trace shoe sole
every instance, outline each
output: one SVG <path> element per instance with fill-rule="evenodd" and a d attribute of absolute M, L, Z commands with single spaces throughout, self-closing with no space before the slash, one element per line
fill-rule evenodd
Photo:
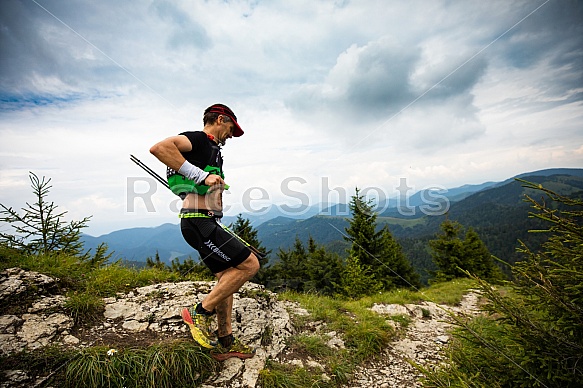
<path fill-rule="evenodd" d="M 216 348 L 210 342 L 208 338 L 201 330 L 196 327 L 190 314 L 187 308 L 184 308 L 181 313 L 182 318 L 185 323 L 189 326 L 193 339 L 200 345 L 206 348 L 211 349 Z"/>
<path fill-rule="evenodd" d="M 235 357 L 241 359 L 247 359 L 252 358 L 255 354 L 256 353 L 251 354 L 247 353 L 229 352 L 229 353 L 211 354 L 212 358 L 218 361 L 222 361 Z"/>

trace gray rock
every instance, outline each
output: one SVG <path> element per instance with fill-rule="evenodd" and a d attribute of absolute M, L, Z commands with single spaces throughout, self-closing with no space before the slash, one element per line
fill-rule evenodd
<path fill-rule="evenodd" d="M 0 334 L 15 334 L 19 326 L 22 324 L 23 320 L 17 316 L 13 315 L 2 315 L 0 318 Z"/>

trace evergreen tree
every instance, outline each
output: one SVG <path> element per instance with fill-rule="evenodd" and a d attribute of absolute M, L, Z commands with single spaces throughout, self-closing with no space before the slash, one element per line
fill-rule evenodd
<path fill-rule="evenodd" d="M 376 233 L 376 221 L 377 215 L 372 210 L 372 206 L 370 201 L 366 201 L 357 188 L 356 193 L 351 199 L 349 206 L 351 211 L 352 217 L 349 221 L 349 227 L 345 229 L 349 237 L 345 237 L 346 240 L 352 243 L 348 253 L 362 265 L 370 267 L 381 265 L 377 256 L 377 251 L 380 245 L 380 233 Z"/>
<path fill-rule="evenodd" d="M 341 280 L 341 290 L 343 295 L 355 299 L 378 292 L 383 290 L 383 284 L 377 280 L 369 266 L 361 264 L 358 258 L 354 256 L 348 256 Z"/>
<path fill-rule="evenodd" d="M 13 233 L 0 232 L 0 242 L 10 247 L 20 249 L 31 254 L 45 254 L 57 251 L 64 253 L 78 256 L 82 254 L 83 246 L 81 239 L 81 229 L 85 228 L 90 217 L 86 217 L 79 221 L 66 222 L 62 219 L 67 212 L 58 210 L 58 206 L 46 199 L 52 187 L 50 183 L 51 179 L 47 179 L 43 176 L 41 180 L 31 171 L 29 177 L 36 201 L 33 205 L 26 203 L 27 207 L 23 208 L 23 215 L 19 213 L 10 207 L 0 204 L 0 221 L 13 229 Z M 105 262 L 109 257 L 104 255 L 105 245 L 98 247 L 98 253 L 101 257 Z M 89 258 L 86 254 L 83 258 Z"/>
<path fill-rule="evenodd" d="M 500 268 L 496 266 L 491 254 L 488 249 L 474 229 L 470 227 L 466 233 L 464 241 L 464 245 L 465 253 L 468 258 L 468 262 L 472 264 L 469 270 L 473 275 L 489 281 L 503 280 L 505 277 Z"/>
<path fill-rule="evenodd" d="M 310 236 L 307 249 L 297 236 L 293 247 L 288 250 L 280 249 L 277 255 L 277 262 L 267 269 L 267 273 L 269 277 L 268 287 L 273 290 L 283 289 L 292 290 L 300 292 L 315 292 L 326 295 L 333 295 L 339 292 L 343 267 L 342 259 L 336 254 L 327 252 L 324 248 L 317 245 L 314 239 Z"/>
<path fill-rule="evenodd" d="M 171 263 L 171 271 L 177 273 L 182 277 L 193 276 L 193 275 L 198 278 L 213 280 L 215 279 L 215 275 L 211 271 L 202 261 L 196 261 L 189 256 L 181 262 L 178 258 L 174 258 Z"/>
<path fill-rule="evenodd" d="M 401 245 L 394 239 L 387 226 L 385 225 L 381 231 L 380 247 L 379 248 L 380 256 L 384 258 L 384 264 L 377 269 L 377 276 L 381 281 L 386 290 L 393 287 L 402 288 L 418 288 L 421 286 L 419 274 L 415 270 L 403 252 Z"/>
<path fill-rule="evenodd" d="M 349 206 L 352 213 L 352 219 L 349 220 L 350 224 L 346 231 L 349 237 L 344 238 L 352 243 L 351 247 L 348 252 L 353 264 L 353 269 L 358 272 L 358 268 L 374 277 L 374 283 L 380 283 L 383 289 L 389 289 L 397 287 L 419 287 L 419 277 L 403 253 L 401 247 L 393 238 L 387 226 L 377 232 L 377 215 L 372 209 L 371 201 L 366 201 L 357 188 L 356 193 L 352 198 Z"/>
<path fill-rule="evenodd" d="M 432 251 L 432 256 L 438 268 L 435 274 L 435 281 L 447 281 L 456 278 L 467 277 L 463 270 L 467 270 L 471 267 L 468 262 L 464 247 L 464 243 L 459 237 L 462 227 L 459 223 L 446 219 L 441 225 L 442 234 L 437 234 L 436 239 L 429 241 L 429 245 Z"/>
<path fill-rule="evenodd" d="M 343 267 L 342 259 L 336 254 L 327 252 L 324 247 L 318 247 L 314 239 L 310 236 L 308 243 L 308 259 L 306 265 L 306 273 L 309 279 L 305 285 L 305 291 L 314 291 L 324 295 L 333 295 L 338 292 L 341 282 Z"/>
<path fill-rule="evenodd" d="M 446 220 L 441 225 L 442 233 L 437 235 L 435 240 L 429 240 L 429 245 L 432 250 L 432 255 L 434 260 L 438 267 L 436 272 L 434 281 L 445 281 L 457 278 L 467 277 L 468 272 L 473 275 L 489 281 L 502 280 L 504 277 L 501 270 L 497 267 L 489 251 L 474 229 L 470 227 L 465 234 L 463 241 L 460 236 L 463 234 L 463 226 L 457 222 Z"/>
<path fill-rule="evenodd" d="M 166 270 L 167 268 L 166 264 L 161 261 L 158 250 L 156 253 L 154 259 L 147 257 L 146 262 L 146 267 L 149 268 L 154 268 L 162 270 Z"/>
<path fill-rule="evenodd" d="M 278 261 L 273 265 L 269 271 L 271 276 L 268 284 L 270 288 L 275 289 L 280 288 L 292 290 L 300 292 L 304 290 L 304 283 L 310 280 L 307 269 L 308 254 L 300 239 L 297 236 L 294 245 L 291 249 L 287 250 L 280 249 L 277 255 Z"/>

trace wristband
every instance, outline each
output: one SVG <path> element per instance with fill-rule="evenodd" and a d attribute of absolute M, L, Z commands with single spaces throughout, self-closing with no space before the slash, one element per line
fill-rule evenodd
<path fill-rule="evenodd" d="M 205 179 L 209 174 L 209 172 L 206 172 L 187 161 L 185 161 L 182 165 L 178 171 L 178 173 L 194 181 L 198 184 L 204 184 Z"/>

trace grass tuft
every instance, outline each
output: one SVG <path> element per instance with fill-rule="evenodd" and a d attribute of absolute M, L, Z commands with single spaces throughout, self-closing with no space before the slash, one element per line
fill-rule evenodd
<path fill-rule="evenodd" d="M 91 322 L 95 320 L 99 313 L 103 311 L 104 307 L 103 299 L 99 297 L 86 292 L 79 292 L 75 291 L 68 294 L 68 299 L 64 307 L 71 317 L 78 323 L 82 321 L 87 322 Z"/>
<path fill-rule="evenodd" d="M 218 367 L 217 362 L 198 346 L 189 341 L 176 341 L 169 343 L 155 345 L 145 349 L 110 349 L 106 347 L 94 347 L 82 350 L 75 359 L 68 364 L 66 378 L 69 387 L 87 386 L 92 387 L 120 387 L 135 388 L 196 386 L 210 376 Z"/>

